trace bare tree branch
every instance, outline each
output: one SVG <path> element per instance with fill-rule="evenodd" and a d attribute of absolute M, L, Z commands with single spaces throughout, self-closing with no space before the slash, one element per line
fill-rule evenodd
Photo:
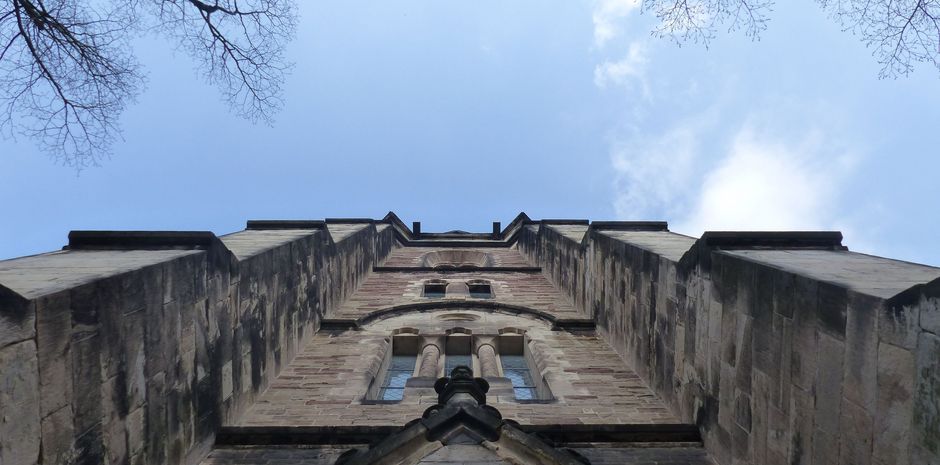
<path fill-rule="evenodd" d="M 117 120 L 127 103 L 137 95 L 142 83 L 138 65 L 129 52 L 126 37 L 130 23 L 114 10 L 100 11 L 89 5 L 66 0 L 12 0 L 0 13 L 0 43 L 5 44 L 0 56 L 0 128 L 35 138 L 41 146 L 65 164 L 79 168 L 95 164 L 108 153 L 107 148 L 117 134 Z"/>
<path fill-rule="evenodd" d="M 293 0 L 112 0 L 0 0 L 0 130 L 9 135 L 21 134 L 34 139 L 61 163 L 79 169 L 95 165 L 110 153 L 111 144 L 119 134 L 118 121 L 127 104 L 133 101 L 144 85 L 144 79 L 130 46 L 131 41 L 141 29 L 140 13 L 151 12 L 154 24 L 174 38 L 196 58 L 207 79 L 221 88 L 224 97 L 241 116 L 268 121 L 281 104 L 281 85 L 291 65 L 284 60 L 284 47 L 293 35 L 296 19 Z"/>
<path fill-rule="evenodd" d="M 251 119 L 269 122 L 274 112 L 282 106 L 281 86 L 291 66 L 284 57 L 284 46 L 292 38 L 295 28 L 296 16 L 293 3 L 287 0 L 218 0 L 211 2 L 199 0 L 155 0 L 155 13 L 161 28 L 169 35 L 180 42 L 197 61 L 207 80 L 221 88 L 225 100 L 240 114 Z"/>
<path fill-rule="evenodd" d="M 866 45 L 873 48 L 873 54 L 882 66 L 879 76 L 883 78 L 909 75 L 917 62 L 930 62 L 940 71 L 940 0 L 816 0 L 818 4 L 846 29 L 858 35 Z M 774 0 L 643 0 L 643 11 L 650 12 L 658 19 L 659 25 L 653 32 L 657 36 L 671 38 L 680 44 L 689 42 L 709 44 L 719 29 L 725 27 L 729 30 L 743 29 L 748 36 L 756 38 L 765 30 L 774 4 Z"/>
<path fill-rule="evenodd" d="M 652 13 L 659 20 L 659 25 L 653 32 L 655 36 L 668 37 L 680 44 L 687 42 L 700 43 L 707 47 L 720 28 L 725 28 L 729 31 L 744 30 L 746 35 L 756 39 L 766 27 L 774 2 L 770 0 L 644 0 L 642 4 L 643 11 Z"/>
<path fill-rule="evenodd" d="M 880 77 L 884 78 L 910 75 L 915 64 L 921 62 L 929 62 L 940 71 L 940 0 L 852 0 L 816 0 L 827 11 L 847 30 L 859 35 L 865 44 L 873 49 L 873 55 L 882 66 Z"/>

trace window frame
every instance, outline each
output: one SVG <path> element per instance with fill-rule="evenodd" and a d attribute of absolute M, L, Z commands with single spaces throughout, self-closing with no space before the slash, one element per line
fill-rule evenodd
<path fill-rule="evenodd" d="M 438 281 L 425 281 L 422 286 L 422 297 L 430 299 L 438 299 L 445 298 L 447 293 L 446 288 L 447 290 L 448 283 L 444 281 Z"/>
<path fill-rule="evenodd" d="M 490 281 L 482 280 L 471 280 L 466 282 L 468 289 L 468 293 L 471 298 L 490 299 L 494 297 L 493 287 Z M 485 286 L 486 292 L 480 292 L 478 288 L 484 288 Z"/>

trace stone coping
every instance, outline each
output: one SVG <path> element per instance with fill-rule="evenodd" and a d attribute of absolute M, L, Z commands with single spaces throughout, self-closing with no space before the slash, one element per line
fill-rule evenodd
<path fill-rule="evenodd" d="M 347 426 L 223 426 L 216 437 L 216 446 L 257 445 L 296 445 L 363 444 L 374 443 L 402 429 L 401 425 L 351 425 Z M 691 424 L 672 423 L 668 424 L 603 424 L 513 425 L 525 432 L 538 435 L 557 443 L 701 443 L 701 436 L 697 427 Z"/>

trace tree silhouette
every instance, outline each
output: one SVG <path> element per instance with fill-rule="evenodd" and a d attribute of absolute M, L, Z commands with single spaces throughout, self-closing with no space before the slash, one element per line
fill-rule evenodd
<path fill-rule="evenodd" d="M 940 0 L 815 0 L 818 4 L 846 30 L 857 34 L 865 44 L 873 49 L 873 55 L 882 66 L 879 76 L 883 78 L 907 76 L 917 62 L 929 62 L 940 70 Z M 672 38 L 680 43 L 695 42 L 707 44 L 721 27 L 730 30 L 742 29 L 749 36 L 756 38 L 765 29 L 774 4 L 774 0 L 642 0 L 642 9 L 657 17 L 659 24 L 653 35 Z"/>
<path fill-rule="evenodd" d="M 131 40 L 141 32 L 157 29 L 180 44 L 194 59 L 208 81 L 221 89 L 224 98 L 238 114 L 251 119 L 268 121 L 281 104 L 281 86 L 290 65 L 284 58 L 284 46 L 293 37 L 296 21 L 294 0 L 135 0 L 110 2 L 103 0 L 8 0 L 0 8 L 0 128 L 9 134 L 19 133 L 35 139 L 42 147 L 64 164 L 80 169 L 95 164 L 108 153 L 113 140 L 119 133 L 117 122 L 123 110 L 141 92 L 144 76 L 131 48 Z"/>

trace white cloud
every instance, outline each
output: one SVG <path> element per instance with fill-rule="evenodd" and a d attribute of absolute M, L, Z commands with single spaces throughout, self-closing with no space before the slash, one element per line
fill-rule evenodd
<path fill-rule="evenodd" d="M 607 61 L 595 67 L 594 74 L 594 83 L 599 88 L 604 89 L 610 86 L 622 86 L 629 87 L 634 82 L 638 83 L 645 97 L 650 99 L 651 93 L 646 76 L 646 67 L 648 62 L 647 53 L 647 45 L 643 42 L 635 41 L 630 44 L 627 56 L 616 62 Z"/>
<path fill-rule="evenodd" d="M 674 229 L 696 235 L 706 230 L 771 230 L 828 229 L 835 226 L 833 206 L 837 204 L 837 199 L 855 156 L 823 143 L 823 134 L 814 131 L 795 141 L 777 140 L 746 125 L 734 137 L 728 155 L 704 176 L 692 210 L 677 222 Z"/>
<path fill-rule="evenodd" d="M 696 174 L 699 169 L 701 154 L 700 140 L 701 134 L 713 126 L 713 112 L 709 111 L 694 118 L 685 120 L 657 137 L 644 136 L 640 131 L 635 131 L 630 143 L 621 143 L 612 151 L 611 160 L 615 175 L 615 188 L 617 195 L 614 206 L 618 217 L 633 219 L 666 219 L 684 214 L 685 199 L 691 197 L 696 187 Z"/>
<path fill-rule="evenodd" d="M 697 236 L 707 230 L 781 230 L 850 228 L 850 221 L 837 217 L 840 194 L 851 174 L 857 156 L 838 142 L 832 130 L 795 126 L 769 117 L 766 125 L 754 124 L 760 118 L 752 118 L 724 137 L 717 126 L 722 116 L 714 108 L 693 119 L 685 120 L 654 138 L 640 138 L 638 143 L 613 149 L 612 166 L 616 173 L 614 206 L 618 217 L 632 219 L 668 219 L 674 231 Z"/>
<path fill-rule="evenodd" d="M 594 26 L 594 38 L 595 46 L 602 47 L 609 41 L 622 33 L 622 24 L 627 16 L 639 8 L 641 4 L 641 0 L 595 0 L 592 17 Z"/>

